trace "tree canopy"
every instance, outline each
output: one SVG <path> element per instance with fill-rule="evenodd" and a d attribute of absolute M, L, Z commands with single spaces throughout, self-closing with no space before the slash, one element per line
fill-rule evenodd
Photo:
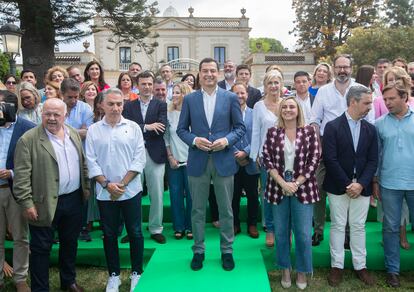
<path fill-rule="evenodd" d="M 384 19 L 384 22 L 389 24 L 392 27 L 406 26 L 410 26 L 414 25 L 414 0 L 384 0 L 384 8 L 386 16 Z"/>
<path fill-rule="evenodd" d="M 316 58 L 333 56 L 336 52 L 336 47 L 345 43 L 350 35 L 352 29 L 359 27 L 369 27 L 376 22 L 378 4 L 378 0 L 321 0 L 317 1 L 307 0 L 292 0 L 292 6 L 296 14 L 295 26 L 292 32 L 298 39 L 297 44 L 300 51 L 309 51 L 315 53 Z"/>
<path fill-rule="evenodd" d="M 251 38 L 249 39 L 249 43 L 250 53 L 264 52 L 265 53 L 269 52 L 278 53 L 284 52 L 285 50 L 282 44 L 279 40 L 272 38 L 266 38 L 262 37 L 260 38 Z M 260 47 L 259 49 L 257 48 Z"/>
<path fill-rule="evenodd" d="M 357 28 L 352 31 L 352 34 L 344 45 L 338 48 L 338 52 L 352 54 L 354 60 L 356 65 L 359 66 L 366 64 L 370 64 L 374 65 L 379 58 L 386 58 L 392 60 L 399 56 L 409 61 L 414 61 L 414 27 L 387 28 L 382 26 L 368 29 L 361 28 Z"/>
<path fill-rule="evenodd" d="M 76 41 L 83 37 L 92 33 L 96 29 L 93 25 L 92 18 L 98 14 L 106 19 L 103 28 L 111 30 L 113 34 L 112 41 L 116 44 L 123 42 L 129 43 L 136 42 L 145 52 L 150 52 L 157 43 L 147 44 L 142 40 L 150 34 L 149 28 L 153 25 L 152 13 L 157 13 L 157 1 L 148 5 L 147 0 L 94 0 L 90 1 L 80 0 L 0 0 L 0 26 L 6 22 L 20 22 L 20 27 L 24 32 L 22 39 L 23 67 L 33 69 L 39 76 L 43 76 L 44 72 L 54 64 L 54 48 L 56 43 Z"/>

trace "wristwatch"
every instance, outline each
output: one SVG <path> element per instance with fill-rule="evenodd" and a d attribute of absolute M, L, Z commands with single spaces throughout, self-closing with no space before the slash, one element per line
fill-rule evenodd
<path fill-rule="evenodd" d="M 109 183 L 109 182 L 110 181 L 106 180 L 102 182 L 101 185 L 103 188 L 104 189 L 106 189 Z"/>

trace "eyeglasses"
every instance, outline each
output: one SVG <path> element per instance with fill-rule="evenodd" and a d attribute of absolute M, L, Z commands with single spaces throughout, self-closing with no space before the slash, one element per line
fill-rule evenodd
<path fill-rule="evenodd" d="M 9 85 L 15 85 L 18 83 L 15 81 L 7 81 L 6 84 Z"/>
<path fill-rule="evenodd" d="M 341 71 L 342 70 L 348 70 L 352 67 L 350 66 L 335 66 L 334 68 L 337 70 Z"/>

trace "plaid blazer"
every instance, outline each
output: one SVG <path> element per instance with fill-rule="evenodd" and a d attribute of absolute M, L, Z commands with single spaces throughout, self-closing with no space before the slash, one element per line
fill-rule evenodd
<path fill-rule="evenodd" d="M 295 195 L 301 203 L 306 204 L 314 203 L 320 200 L 315 173 L 320 161 L 319 142 L 315 131 L 313 127 L 308 125 L 308 126 L 297 128 L 295 144 L 295 153 L 293 175 L 295 181 L 301 174 L 307 179 L 299 188 Z M 272 127 L 268 131 L 266 140 L 263 149 L 263 162 L 268 172 L 273 169 L 277 171 L 279 175 L 283 176 L 285 166 L 284 153 L 285 129 Z M 284 195 L 282 189 L 270 175 L 268 175 L 264 197 L 269 203 L 276 204 L 280 203 Z"/>

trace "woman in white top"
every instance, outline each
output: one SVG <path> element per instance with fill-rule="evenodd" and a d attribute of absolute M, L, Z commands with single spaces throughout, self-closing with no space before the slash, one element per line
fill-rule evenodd
<path fill-rule="evenodd" d="M 167 114 L 168 122 L 168 126 L 164 136 L 168 157 L 169 166 L 168 169 L 168 179 L 170 194 L 171 206 L 173 223 L 173 227 L 175 231 L 174 235 L 176 239 L 182 239 L 187 233 L 187 239 L 193 239 L 191 224 L 191 212 L 192 202 L 189 190 L 187 172 L 188 146 L 179 138 L 176 132 L 184 96 L 192 92 L 187 83 L 182 82 L 175 85 L 173 89 L 172 101 L 169 106 Z"/>
<path fill-rule="evenodd" d="M 31 83 L 27 82 L 21 82 L 17 93 L 18 101 L 18 111 L 17 113 L 18 117 L 28 120 L 36 124 L 41 124 L 41 116 L 42 110 L 41 97 L 38 91 Z"/>
<path fill-rule="evenodd" d="M 265 92 L 263 99 L 255 104 L 253 111 L 253 117 L 252 136 L 250 158 L 257 162 L 261 170 L 261 186 L 262 218 L 262 223 L 266 230 L 266 245 L 271 248 L 274 244 L 274 235 L 272 207 L 269 203 L 263 200 L 264 186 L 265 188 L 267 177 L 267 172 L 261 162 L 263 147 L 268 129 L 275 126 L 277 123 L 278 119 L 277 115 L 281 98 L 283 86 L 283 79 L 280 73 L 274 69 L 265 74 L 263 83 Z"/>

